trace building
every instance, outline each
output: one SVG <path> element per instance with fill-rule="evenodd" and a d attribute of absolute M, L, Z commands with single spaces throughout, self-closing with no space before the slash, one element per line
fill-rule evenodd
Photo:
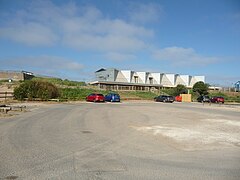
<path fill-rule="evenodd" d="M 240 81 L 239 81 L 234 84 L 235 88 L 236 93 L 237 92 L 240 92 Z"/>
<path fill-rule="evenodd" d="M 16 81 L 25 80 L 32 79 L 34 77 L 33 73 L 25 71 L 0 71 L 0 80 L 11 80 Z"/>
<path fill-rule="evenodd" d="M 101 89 L 122 90 L 148 90 L 155 89 L 170 88 L 175 87 L 179 84 L 185 85 L 188 88 L 192 88 L 195 83 L 201 81 L 205 82 L 205 77 L 203 76 L 193 76 L 187 75 L 173 74 L 153 72 L 140 72 L 128 70 L 118 70 L 114 68 L 110 68 L 106 69 L 102 68 L 95 72 L 96 80 L 96 81 L 89 83 L 93 85 L 98 85 Z"/>

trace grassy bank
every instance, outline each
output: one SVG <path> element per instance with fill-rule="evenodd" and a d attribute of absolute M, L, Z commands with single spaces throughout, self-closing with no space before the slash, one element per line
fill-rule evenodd
<path fill-rule="evenodd" d="M 94 89 L 82 88 L 63 88 L 60 90 L 61 94 L 60 99 L 65 100 L 85 100 L 86 96 L 92 93 L 100 93 L 105 95 L 113 91 L 98 90 Z M 118 91 L 120 92 L 115 91 L 115 93 L 118 93 L 121 97 L 122 100 L 151 100 L 157 95 L 151 92 L 143 92 L 131 91 L 133 92 L 127 91 Z"/>
<path fill-rule="evenodd" d="M 68 79 L 63 80 L 59 78 L 53 78 L 35 77 L 32 81 L 45 81 L 51 83 L 57 87 L 59 91 L 59 99 L 64 101 L 69 100 L 74 100 L 81 101 L 85 100 L 86 96 L 92 93 L 100 93 L 105 95 L 113 91 L 101 90 L 97 89 L 97 87 L 93 86 L 89 86 L 84 82 L 72 81 L 66 80 Z M 121 97 L 122 100 L 151 100 L 159 94 L 172 95 L 174 94 L 174 89 L 167 88 L 169 89 L 164 89 L 159 92 L 156 94 L 152 92 L 134 91 L 115 91 L 115 93 L 118 93 Z M 225 102 L 236 102 L 240 103 L 240 93 L 232 92 L 228 92 L 210 91 L 208 96 L 221 96 L 225 98 Z M 192 100 L 196 102 L 198 95 L 191 90 L 190 91 L 191 95 L 192 93 Z M 11 83 L 12 88 L 13 87 L 17 87 L 24 82 L 15 82 Z M 0 85 L 3 84 L 8 85 L 8 81 L 0 81 Z"/>
<path fill-rule="evenodd" d="M 73 81 L 71 81 L 67 79 L 63 80 L 59 78 L 49 78 L 39 77 L 35 77 L 31 80 L 35 80 L 46 81 L 52 83 L 57 86 L 75 86 L 73 87 L 81 86 L 85 86 L 86 84 L 85 82 Z"/>
<path fill-rule="evenodd" d="M 240 103 L 240 92 L 223 92 L 213 91 L 209 93 L 209 96 L 219 96 L 224 97 L 226 103 L 227 102 L 235 102 Z"/>

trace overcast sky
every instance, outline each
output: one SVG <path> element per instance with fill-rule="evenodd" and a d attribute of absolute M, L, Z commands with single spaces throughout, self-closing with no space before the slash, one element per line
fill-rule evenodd
<path fill-rule="evenodd" d="M 0 0 L 0 70 L 24 70 L 39 74 L 58 77 L 65 79 L 90 81 L 94 79 L 94 72 L 102 67 L 107 68 L 127 69 L 131 70 L 196 75 L 205 75 L 208 83 L 212 84 L 231 85 L 240 79 L 240 0 L 136 0 L 132 1 L 128 0 L 73 0 L 69 1 L 57 0 Z"/>

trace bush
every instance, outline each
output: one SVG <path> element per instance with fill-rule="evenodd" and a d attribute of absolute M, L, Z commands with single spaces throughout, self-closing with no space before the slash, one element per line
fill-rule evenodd
<path fill-rule="evenodd" d="M 14 89 L 14 97 L 19 100 L 23 100 L 25 98 L 29 98 L 27 99 L 32 100 L 35 98 L 39 98 L 42 100 L 46 100 L 59 97 L 59 92 L 57 87 L 51 83 L 42 81 L 30 80 L 31 81 L 26 81 L 21 84 L 20 85 L 20 86 Z"/>

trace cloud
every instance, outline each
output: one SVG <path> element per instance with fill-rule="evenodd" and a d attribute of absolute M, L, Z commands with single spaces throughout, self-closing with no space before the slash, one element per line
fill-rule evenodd
<path fill-rule="evenodd" d="M 131 21 L 135 23 L 145 24 L 150 23 L 158 22 L 160 20 L 164 13 L 163 9 L 159 4 L 153 3 L 142 4 L 140 3 L 131 3 L 130 7 L 130 11 L 128 13 L 129 16 Z"/>
<path fill-rule="evenodd" d="M 171 65 L 178 66 L 203 66 L 214 63 L 220 61 L 220 58 L 216 57 L 205 56 L 198 54 L 195 50 L 191 48 L 173 47 L 169 47 L 167 48 L 156 50 L 154 50 L 152 56 L 157 60 L 162 61 L 166 61 L 171 63 Z"/>
<path fill-rule="evenodd" d="M 86 35 L 80 34 L 78 35 L 70 35 L 66 37 L 65 38 L 64 43 L 71 47 L 76 48 L 83 51 L 86 50 L 98 51 L 103 52 L 113 51 L 124 52 L 130 52 L 137 51 L 146 47 L 145 43 L 140 40 L 136 38 L 131 38 L 123 36 L 116 36 L 110 35 L 106 36 L 90 35 L 84 34 Z"/>
<path fill-rule="evenodd" d="M 155 35 L 153 31 L 142 26 L 127 22 L 121 19 L 105 17 L 101 11 L 95 7 L 91 6 L 78 6 L 73 2 L 57 5 L 47 0 L 45 1 L 33 1 L 24 9 L 18 11 L 14 14 L 10 13 L 8 15 L 4 15 L 6 22 L 0 24 L 0 38 L 6 38 L 30 46 L 56 46 L 60 44 L 64 46 L 73 48 L 82 51 L 100 51 L 101 53 L 110 51 L 121 52 L 133 52 L 141 50 L 145 48 L 149 38 L 151 38 Z"/>
<path fill-rule="evenodd" d="M 110 53 L 105 54 L 105 56 L 108 60 L 120 62 L 121 61 L 128 61 L 135 60 L 136 58 L 136 56 L 132 54 L 125 54 L 125 53 L 123 54 L 114 52 L 110 52 Z"/>
<path fill-rule="evenodd" d="M 11 26 L 3 28 L 0 29 L 0 37 L 4 37 L 12 40 L 32 46 L 40 46 L 38 45 L 48 46 L 52 45 L 56 43 L 58 38 L 49 28 L 37 23 L 29 22 L 31 23 L 20 23 L 15 25 L 18 27 Z"/>
<path fill-rule="evenodd" d="M 75 61 L 68 59 L 60 57 L 54 56 L 49 56 L 44 55 L 40 56 L 36 56 L 20 57 L 6 59 L 4 65 L 8 67 L 20 69 L 31 69 L 42 72 L 50 72 L 56 74 L 61 74 L 61 72 L 70 72 L 81 73 L 84 67 L 83 65 Z"/>

